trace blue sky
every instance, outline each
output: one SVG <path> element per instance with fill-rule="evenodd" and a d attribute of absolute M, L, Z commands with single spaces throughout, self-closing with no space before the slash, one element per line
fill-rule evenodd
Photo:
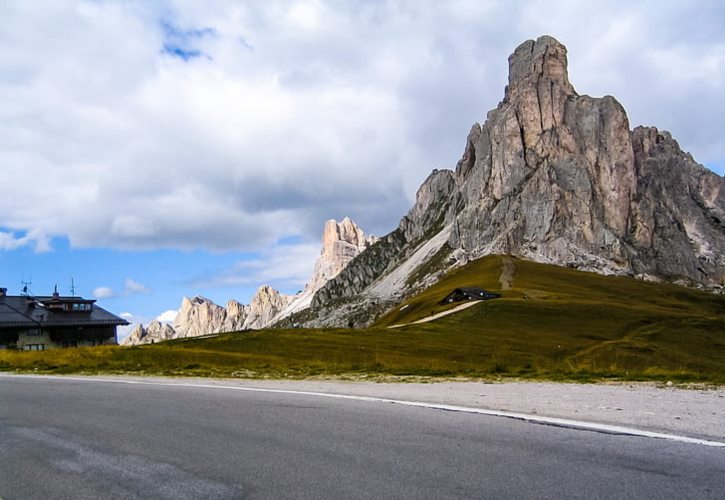
<path fill-rule="evenodd" d="M 246 303 L 259 285 L 268 283 L 290 294 L 300 289 L 311 272 L 325 219 L 351 217 L 369 233 L 381 235 L 391 230 L 412 204 L 416 189 L 432 169 L 456 166 L 469 129 L 500 101 L 507 80 L 507 55 L 523 40 L 551 33 L 569 48 L 570 79 L 580 94 L 614 95 L 626 108 L 632 125 L 654 125 L 671 132 L 684 150 L 721 175 L 725 172 L 725 135 L 721 133 L 725 104 L 725 11 L 721 2 L 613 1 L 385 1 L 355 2 L 304 0 L 274 1 L 75 1 L 31 2 L 12 0 L 0 3 L 0 284 L 17 293 L 25 277 L 36 294 L 50 293 L 54 284 L 67 293 L 74 278 L 78 294 L 95 297 L 110 310 L 144 322 L 178 306 L 183 296 L 201 294 L 221 304 L 231 297 Z"/>

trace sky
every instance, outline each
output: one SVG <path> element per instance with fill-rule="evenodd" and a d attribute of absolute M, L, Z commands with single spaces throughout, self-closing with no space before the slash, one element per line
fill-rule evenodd
<path fill-rule="evenodd" d="M 414 202 L 415 191 L 433 168 L 453 168 L 462 153 L 468 130 L 501 100 L 507 79 L 507 58 L 520 42 L 549 33 L 568 47 L 570 81 L 581 95 L 614 95 L 627 110 L 631 126 L 652 125 L 671 132 L 683 148 L 711 170 L 725 175 L 725 3 L 718 1 L 487 1 L 483 0 L 339 1 L 119 1 L 3 0 L 0 7 L 0 285 L 18 294 L 25 281 L 35 295 L 49 294 L 56 284 L 61 293 L 96 298 L 100 305 L 137 323 L 172 316 L 184 296 L 202 295 L 223 305 L 231 297 L 247 304 L 258 286 L 269 283 L 287 294 L 303 288 L 319 252 L 323 222 L 350 216 L 369 234 L 383 235 L 392 230 Z"/>

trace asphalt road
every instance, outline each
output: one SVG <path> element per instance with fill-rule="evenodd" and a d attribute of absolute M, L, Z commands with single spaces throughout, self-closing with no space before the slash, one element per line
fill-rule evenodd
<path fill-rule="evenodd" d="M 0 377 L 0 499 L 94 498 L 518 498 L 723 498 L 725 487 L 725 448 L 548 426 L 502 418 L 376 402 L 324 398 L 308 395 L 237 391 L 221 387 L 166 386 L 21 377 Z"/>

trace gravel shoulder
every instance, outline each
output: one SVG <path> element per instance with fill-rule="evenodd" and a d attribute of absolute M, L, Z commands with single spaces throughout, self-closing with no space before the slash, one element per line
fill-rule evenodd
<path fill-rule="evenodd" d="M 631 427 L 704 439 L 725 440 L 725 388 L 686 388 L 645 383 L 587 384 L 540 382 L 491 382 L 454 381 L 423 383 L 408 382 L 400 383 L 387 383 L 335 380 L 222 380 L 218 379 L 104 376 L 88 378 L 107 380 L 231 386 L 297 391 L 319 392 L 453 405 L 530 414 Z"/>
<path fill-rule="evenodd" d="M 538 415 L 625 426 L 693 437 L 725 440 L 725 389 L 689 389 L 648 384 L 593 384 L 514 382 L 491 383 L 473 382 L 405 383 L 384 383 L 328 381 L 246 381 L 238 385 L 258 387 L 368 396 L 381 398 L 447 404 Z"/>

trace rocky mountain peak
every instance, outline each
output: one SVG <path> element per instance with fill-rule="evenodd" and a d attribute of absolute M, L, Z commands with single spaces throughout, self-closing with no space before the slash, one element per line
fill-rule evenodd
<path fill-rule="evenodd" d="M 262 328 L 270 324 L 272 320 L 292 301 L 292 296 L 282 294 L 272 287 L 268 285 L 261 285 L 251 300 L 248 309 L 248 313 L 243 325 L 243 329 L 257 329 Z"/>
<path fill-rule="evenodd" d="M 341 222 L 331 219 L 325 223 L 322 240 L 322 250 L 314 268 L 312 276 L 305 288 L 306 292 L 314 292 L 340 273 L 347 265 L 351 261 L 360 253 L 375 242 L 375 237 L 366 236 L 364 232 L 357 224 L 346 216 Z"/>
<path fill-rule="evenodd" d="M 325 222 L 322 241 L 322 254 L 329 257 L 335 255 L 339 247 L 346 247 L 346 244 L 356 247 L 366 247 L 369 239 L 370 238 L 366 238 L 362 229 L 349 218 L 345 217 L 339 224 L 334 218 Z"/>
<path fill-rule="evenodd" d="M 138 345 L 154 343 L 174 338 L 175 334 L 174 330 L 170 325 L 154 320 L 145 327 L 139 323 L 130 335 L 123 340 L 120 344 L 125 346 L 132 345 Z"/>
<path fill-rule="evenodd" d="M 624 107 L 611 95 L 598 98 L 578 94 L 568 80 L 566 47 L 548 35 L 520 44 L 509 58 L 509 83 L 498 106 L 487 113 L 484 124 L 473 124 L 454 172 L 437 170 L 421 186 L 414 206 L 397 228 L 359 256 L 346 269 L 317 292 L 312 304 L 318 316 L 309 322 L 313 326 L 345 326 L 355 316 L 364 325 L 379 311 L 430 282 L 442 268 L 490 254 L 503 254 L 606 274 L 620 274 L 719 290 L 725 282 L 725 180 L 697 163 L 668 133 L 651 127 L 631 129 Z"/>
<path fill-rule="evenodd" d="M 528 40 L 519 45 L 509 57 L 509 83 L 506 93 L 507 98 L 512 99 L 516 97 L 519 92 L 527 87 L 538 87 L 542 90 L 555 87 L 568 95 L 576 94 L 568 79 L 568 71 L 567 50 L 565 46 L 552 37 L 544 35 L 535 40 Z"/>

